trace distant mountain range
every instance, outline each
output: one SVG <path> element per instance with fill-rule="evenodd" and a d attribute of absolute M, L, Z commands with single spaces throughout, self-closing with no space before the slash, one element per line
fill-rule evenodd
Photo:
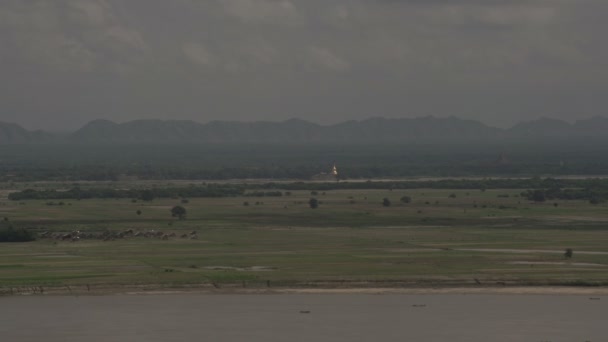
<path fill-rule="evenodd" d="M 359 121 L 348 121 L 333 125 L 321 125 L 298 119 L 292 119 L 280 122 L 241 122 L 215 121 L 204 124 L 191 121 L 138 120 L 119 124 L 106 120 L 94 120 L 71 134 L 58 135 L 42 131 L 29 131 L 16 124 L 0 122 L 0 144 L 51 143 L 310 143 L 386 143 L 409 142 L 455 142 L 528 140 L 532 141 L 540 139 L 561 140 L 590 138 L 608 140 L 608 117 L 595 117 L 570 123 L 560 120 L 544 118 L 519 123 L 509 129 L 503 129 L 489 126 L 477 121 L 460 119 L 455 117 L 440 118 L 429 116 L 428 117 L 396 119 L 375 118 Z"/>

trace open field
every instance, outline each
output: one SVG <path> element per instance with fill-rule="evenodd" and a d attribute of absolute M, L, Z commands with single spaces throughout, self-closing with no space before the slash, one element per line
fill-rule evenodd
<path fill-rule="evenodd" d="M 108 241 L 85 239 L 75 242 L 44 238 L 31 243 L 0 244 L 0 286 L 5 293 L 12 288 L 35 286 L 110 286 L 156 284 L 160 287 L 201 286 L 277 287 L 423 286 L 586 285 L 608 285 L 608 206 L 604 204 L 592 205 L 587 201 L 557 201 L 534 203 L 518 196 L 522 190 L 421 190 L 404 191 L 374 190 L 334 190 L 312 196 L 309 191 L 292 191 L 290 196 L 266 197 L 193 198 L 183 205 L 187 210 L 187 220 L 178 220 L 171 217 L 170 208 L 181 203 L 179 199 L 158 199 L 148 202 L 125 199 L 66 200 L 62 205 L 48 205 L 48 201 L 31 200 L 19 202 L 0 200 L 0 217 L 7 217 L 11 223 L 39 231 L 96 233 L 106 231 L 120 232 L 130 229 L 136 232 L 160 231 L 177 235 L 168 239 L 133 237 Z M 321 202 L 318 209 L 309 209 L 308 200 L 314 196 Z M 566 259 L 563 252 L 567 247 L 574 250 L 574 258 Z M 407 204 L 399 202 L 403 195 L 411 196 L 412 202 Z M 194 231 L 198 239 L 179 238 Z M 391 207 L 382 207 L 382 198 L 389 198 Z"/>

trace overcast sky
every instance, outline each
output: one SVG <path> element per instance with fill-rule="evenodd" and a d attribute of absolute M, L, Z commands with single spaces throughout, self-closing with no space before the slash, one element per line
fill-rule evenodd
<path fill-rule="evenodd" d="M 188 119 L 204 122 L 215 120 L 281 120 L 297 117 L 320 123 L 375 117 L 460 116 L 500 126 L 543 116 L 571 120 L 608 114 L 608 0 L 1 0 L 0 5 L 0 121 L 16 122 L 30 129 L 74 129 L 97 117 L 121 122 L 136 119 Z"/>

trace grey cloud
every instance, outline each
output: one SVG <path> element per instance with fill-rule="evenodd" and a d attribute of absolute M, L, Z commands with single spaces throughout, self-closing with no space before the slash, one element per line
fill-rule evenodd
<path fill-rule="evenodd" d="M 278 120 L 296 116 L 323 122 L 374 116 L 456 115 L 506 125 L 522 118 L 545 116 L 572 119 L 585 116 L 607 114 L 608 50 L 602 33 L 608 29 L 603 13 L 608 12 L 608 2 L 597 0 L 452 0 L 201 0 L 75 0 L 37 1 L 9 0 L 0 2 L 0 120 L 18 122 L 33 128 L 69 126 L 73 128 L 101 116 L 119 121 L 140 118 L 176 118 L 206 121 L 215 119 Z"/>
<path fill-rule="evenodd" d="M 338 56 L 333 52 L 326 48 L 317 46 L 313 46 L 307 49 L 313 63 L 334 71 L 344 71 L 350 68 L 350 63 L 344 59 Z"/>
<path fill-rule="evenodd" d="M 105 23 L 108 19 L 109 6 L 107 2 L 103 1 L 76 1 L 69 4 L 74 9 L 81 12 L 80 14 L 84 14 L 87 20 L 94 24 L 101 25 Z"/>
<path fill-rule="evenodd" d="M 198 43 L 187 43 L 182 46 L 183 52 L 188 59 L 194 63 L 205 66 L 210 66 L 213 64 L 215 57 L 211 55 L 207 49 L 203 46 Z"/>
<path fill-rule="evenodd" d="M 43 1 L 21 2 L 10 2 L 2 8 L 2 16 L 10 18 L 1 26 L 3 38 L 16 46 L 12 53 L 30 63 L 56 67 L 62 70 L 89 71 L 102 65 L 116 66 L 132 62 L 135 51 L 145 50 L 146 44 L 139 32 L 123 24 L 119 18 L 112 11 L 112 7 L 107 1 L 97 0 L 76 0 L 49 2 Z"/>
<path fill-rule="evenodd" d="M 248 22 L 269 21 L 273 21 L 281 23 L 292 23 L 299 18 L 299 13 L 294 3 L 289 0 L 219 0 L 227 13 Z"/>

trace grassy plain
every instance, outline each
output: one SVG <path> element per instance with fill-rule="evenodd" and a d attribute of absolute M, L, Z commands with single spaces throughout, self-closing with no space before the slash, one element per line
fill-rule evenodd
<path fill-rule="evenodd" d="M 213 283 L 217 286 L 288 286 L 364 286 L 374 284 L 390 286 L 509 285 L 608 285 L 608 208 L 606 204 L 592 205 L 585 201 L 557 201 L 534 203 L 518 196 L 521 190 L 422 190 L 406 191 L 370 190 L 348 190 L 330 191 L 313 196 L 307 191 L 292 191 L 290 196 L 268 197 L 195 198 L 183 205 L 187 210 L 187 220 L 171 219 L 170 208 L 181 201 L 174 199 L 159 199 L 149 202 L 120 199 L 64 201 L 64 205 L 47 205 L 47 201 L 8 201 L 4 192 L 0 201 L 0 217 L 7 217 L 13 224 L 41 231 L 67 232 L 74 230 L 97 232 L 126 230 L 175 232 L 178 236 L 167 241 L 143 237 L 120 239 L 114 241 L 84 240 L 72 242 L 43 239 L 34 242 L 0 244 L 0 288 L 32 286 L 112 286 L 146 284 L 170 287 Z M 320 199 L 319 209 L 310 209 L 307 202 L 312 196 Z M 198 240 L 180 239 L 180 234 L 197 231 Z M 568 247 L 574 250 L 573 259 L 565 259 L 563 251 Z M 400 198 L 405 195 L 413 197 L 410 204 L 401 203 Z M 382 207 L 382 198 L 389 198 L 391 207 Z"/>

